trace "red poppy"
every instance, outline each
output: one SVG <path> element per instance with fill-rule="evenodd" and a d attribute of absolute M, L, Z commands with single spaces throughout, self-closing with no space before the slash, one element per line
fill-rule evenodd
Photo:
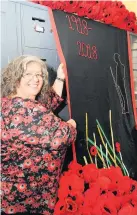
<path fill-rule="evenodd" d="M 23 168 L 31 168 L 31 167 L 33 163 L 34 162 L 30 159 L 26 159 L 23 164 Z"/>
<path fill-rule="evenodd" d="M 19 183 L 16 185 L 19 192 L 23 192 L 26 191 L 27 187 L 28 186 L 24 183 Z"/>
<path fill-rule="evenodd" d="M 118 142 L 115 143 L 116 151 L 119 152 L 121 151 L 120 143 Z"/>
<path fill-rule="evenodd" d="M 14 195 L 10 194 L 12 195 L 8 195 L 7 198 L 8 200 L 12 202 L 12 200 L 13 202 L 15 198 Z"/>
<path fill-rule="evenodd" d="M 58 201 L 55 207 L 54 211 L 54 215 L 65 215 L 66 213 L 66 202 L 63 200 L 59 200 L 61 201 Z"/>
<path fill-rule="evenodd" d="M 72 161 L 68 166 L 68 168 L 70 171 L 70 173 L 74 173 L 79 176 L 82 177 L 83 177 L 83 169 L 82 165 L 78 164 L 76 161 Z"/>
<path fill-rule="evenodd" d="M 40 134 L 41 134 L 45 131 L 45 127 L 44 126 L 40 126 L 39 128 L 38 126 L 37 133 Z"/>
<path fill-rule="evenodd" d="M 34 204 L 35 200 L 34 198 L 30 197 L 26 199 L 25 202 L 26 204 L 30 205 Z"/>
<path fill-rule="evenodd" d="M 35 162 L 37 163 L 41 161 L 41 157 L 40 156 L 36 156 L 38 157 L 35 157 Z"/>
<path fill-rule="evenodd" d="M 22 132 L 21 130 L 14 128 L 15 129 L 10 129 L 10 134 L 11 138 L 19 136 Z"/>
<path fill-rule="evenodd" d="M 43 159 L 46 163 L 47 162 L 51 161 L 52 157 L 51 154 L 47 153 L 43 155 Z"/>
<path fill-rule="evenodd" d="M 8 207 L 8 202 L 6 200 L 2 200 L 1 204 L 2 208 L 4 208 Z"/>
<path fill-rule="evenodd" d="M 20 140 L 25 141 L 26 141 L 27 138 L 26 135 L 21 134 L 19 137 Z"/>
<path fill-rule="evenodd" d="M 49 205 L 51 209 L 55 207 L 56 200 L 55 199 L 51 199 L 50 201 L 49 199 Z"/>
<path fill-rule="evenodd" d="M 48 163 L 48 170 L 52 172 L 53 171 L 57 168 L 57 162 L 56 161 L 52 161 Z"/>
<path fill-rule="evenodd" d="M 98 169 L 96 168 L 95 164 L 89 164 L 83 167 L 83 176 L 86 183 L 95 182 L 98 177 L 99 173 Z"/>
<path fill-rule="evenodd" d="M 9 118 L 5 118 L 5 123 L 8 125 L 10 121 L 10 119 Z"/>
<path fill-rule="evenodd" d="M 61 144 L 66 142 L 65 139 L 61 138 L 57 138 L 53 139 L 53 140 L 50 144 L 53 149 L 57 149 Z"/>
<path fill-rule="evenodd" d="M 137 213 L 137 208 L 133 209 L 135 208 L 130 204 L 129 203 L 127 204 L 120 209 L 118 213 L 118 215 L 136 215 Z"/>
<path fill-rule="evenodd" d="M 100 195 L 101 191 L 100 190 L 100 186 L 99 188 L 98 184 L 95 184 L 83 194 L 85 194 L 84 202 L 84 206 L 90 207 L 88 206 L 93 207 L 94 206 L 97 200 Z"/>
<path fill-rule="evenodd" d="M 33 137 L 30 137 L 27 139 L 27 143 L 30 144 L 37 145 L 39 141 L 39 140 L 40 139 L 35 136 L 31 136 Z"/>
<path fill-rule="evenodd" d="M 9 132 L 5 131 L 7 130 L 2 130 L 1 135 L 2 140 L 5 141 L 9 140 L 10 139 L 10 135 Z"/>
<path fill-rule="evenodd" d="M 95 182 L 100 186 L 101 190 L 108 190 L 111 183 L 111 181 L 108 177 L 104 176 L 100 176 L 102 177 L 98 177 L 97 181 Z"/>
<path fill-rule="evenodd" d="M 16 214 L 17 210 L 15 206 L 8 206 L 5 211 L 5 213 L 10 214 Z"/>
<path fill-rule="evenodd" d="M 12 120 L 13 124 L 17 125 L 23 121 L 23 117 L 21 115 L 17 114 L 15 115 L 13 115 Z"/>
<path fill-rule="evenodd" d="M 96 156 L 98 151 L 97 152 L 97 148 L 94 146 L 93 145 L 90 149 L 90 151 L 91 155 Z"/>
<path fill-rule="evenodd" d="M 64 1 L 64 7 L 65 5 L 64 9 L 65 11 L 71 13 L 75 12 L 77 7 L 78 7 L 79 3 L 78 1 Z"/>
<path fill-rule="evenodd" d="M 67 198 L 66 200 L 65 198 L 66 206 L 66 211 L 73 213 L 77 212 L 78 208 L 78 206 L 75 201 L 74 202 L 71 198 Z"/>
<path fill-rule="evenodd" d="M 30 183 L 30 187 L 34 188 L 37 187 L 37 183 L 38 182 L 34 181 Z"/>
<path fill-rule="evenodd" d="M 60 182 L 60 186 L 64 188 L 66 190 L 72 191 L 70 190 L 77 192 L 75 191 L 82 192 L 84 191 L 84 180 L 77 175 L 72 173 L 68 173 L 61 177 Z"/>

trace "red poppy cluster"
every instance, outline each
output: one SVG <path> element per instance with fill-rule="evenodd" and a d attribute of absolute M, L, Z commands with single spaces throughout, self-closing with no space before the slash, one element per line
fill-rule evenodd
<path fill-rule="evenodd" d="M 89 164 L 84 166 L 82 166 L 73 160 L 68 166 L 69 170 L 66 172 L 64 172 L 60 180 L 60 186 L 58 192 L 58 201 L 55 207 L 54 215 L 137 215 L 137 182 L 133 180 L 127 176 L 123 176 L 122 172 L 120 168 L 111 166 L 110 168 L 104 169 L 105 168 L 99 169 L 93 164 Z"/>
<path fill-rule="evenodd" d="M 42 1 L 31 0 L 34 2 L 42 5 L 47 6 L 53 9 L 61 10 L 66 12 L 73 13 L 77 14 L 78 16 L 85 17 L 105 23 L 116 27 L 122 29 L 136 33 L 137 33 L 137 18 L 135 13 L 133 12 L 129 12 L 126 8 L 124 4 L 120 1 L 71 1 L 46 1 L 40 0 Z"/>

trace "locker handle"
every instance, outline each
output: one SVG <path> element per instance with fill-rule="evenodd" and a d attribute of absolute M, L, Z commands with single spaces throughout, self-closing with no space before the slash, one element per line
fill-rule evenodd
<path fill-rule="evenodd" d="M 32 20 L 35 21 L 36 20 L 40 22 L 45 22 L 45 20 L 40 18 L 32 17 Z"/>
<path fill-rule="evenodd" d="M 44 59 L 40 59 L 45 62 L 48 60 Z"/>

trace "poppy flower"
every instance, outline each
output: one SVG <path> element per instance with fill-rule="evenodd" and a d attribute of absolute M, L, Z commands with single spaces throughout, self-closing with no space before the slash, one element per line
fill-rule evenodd
<path fill-rule="evenodd" d="M 34 204 L 35 200 L 34 198 L 30 197 L 28 198 L 26 198 L 25 203 L 26 204 L 30 205 Z"/>
<path fill-rule="evenodd" d="M 8 195 L 7 198 L 9 201 L 13 201 L 15 197 L 13 196 L 15 195 Z"/>
<path fill-rule="evenodd" d="M 77 7 L 78 7 L 79 3 L 78 1 L 65 1 L 64 3 L 64 7 L 65 11 L 71 13 L 75 12 Z"/>
<path fill-rule="evenodd" d="M 134 210 L 134 208 L 131 204 L 127 204 L 121 208 L 118 213 L 118 215 L 136 215 L 137 211 L 137 209 Z"/>
<path fill-rule="evenodd" d="M 2 199 L 1 205 L 3 209 L 4 208 L 8 207 L 8 202 L 7 201 Z"/>
<path fill-rule="evenodd" d="M 53 183 L 51 182 L 50 181 L 47 185 L 48 188 L 52 188 L 53 187 Z"/>
<path fill-rule="evenodd" d="M 23 168 L 31 168 L 31 167 L 33 163 L 34 162 L 30 159 L 26 159 L 23 164 Z"/>
<path fill-rule="evenodd" d="M 51 148 L 56 149 L 62 144 L 60 143 L 65 143 L 65 140 L 60 138 L 57 138 L 53 139 L 54 140 L 50 143 L 51 147 Z"/>
<path fill-rule="evenodd" d="M 93 207 L 94 206 L 97 200 L 100 195 L 101 191 L 100 190 L 100 186 L 99 188 L 98 184 L 93 185 L 92 187 L 85 191 L 84 196 L 85 196 L 84 201 L 84 206 L 90 207 L 88 206 Z"/>
<path fill-rule="evenodd" d="M 104 176 L 100 176 L 102 177 L 98 177 L 96 181 L 96 182 L 100 187 L 100 189 L 104 190 L 108 190 L 111 183 L 111 181 L 108 177 Z"/>
<path fill-rule="evenodd" d="M 33 136 L 28 138 L 27 139 L 27 143 L 30 144 L 37 145 L 39 141 L 39 138 L 35 137 L 37 136 Z"/>
<path fill-rule="evenodd" d="M 60 181 L 60 185 L 62 185 L 64 189 L 68 188 L 71 192 L 71 190 L 76 191 L 83 192 L 84 190 L 84 181 L 83 179 L 79 177 L 75 174 L 71 173 L 73 174 L 71 174 L 66 177 L 66 175 L 61 178 Z"/>
<path fill-rule="evenodd" d="M 8 125 L 10 121 L 10 119 L 9 118 L 5 118 L 5 122 L 7 126 Z"/>
<path fill-rule="evenodd" d="M 7 130 L 2 130 L 1 135 L 2 140 L 5 141 L 9 140 L 10 139 L 10 135 L 9 132 L 5 131 Z"/>
<path fill-rule="evenodd" d="M 26 110 L 25 108 L 19 108 L 17 112 L 17 113 L 24 114 L 25 114 Z"/>
<path fill-rule="evenodd" d="M 19 192 L 23 192 L 27 189 L 27 185 L 24 183 L 18 183 L 16 186 Z"/>
<path fill-rule="evenodd" d="M 55 170 L 57 166 L 57 162 L 56 161 L 52 161 L 48 163 L 48 170 L 52 172 L 53 171 Z"/>
<path fill-rule="evenodd" d="M 10 189 L 8 188 L 3 188 L 3 190 L 6 195 L 10 194 Z"/>
<path fill-rule="evenodd" d="M 20 213 L 26 212 L 26 209 L 24 205 L 19 205 L 15 208 L 17 208 L 17 212 Z"/>
<path fill-rule="evenodd" d="M 117 182 L 117 187 L 119 195 L 127 194 L 130 193 L 131 187 L 131 179 L 128 177 L 124 176 L 122 180 L 123 181 L 119 180 L 118 184 Z"/>
<path fill-rule="evenodd" d="M 34 165 L 31 166 L 31 171 L 37 173 L 39 171 L 39 167 Z"/>
<path fill-rule="evenodd" d="M 26 141 L 27 138 L 26 135 L 22 134 L 20 135 L 19 136 L 19 140 Z"/>
<path fill-rule="evenodd" d="M 30 187 L 35 188 L 37 187 L 37 183 L 38 182 L 34 181 L 30 183 Z"/>
<path fill-rule="evenodd" d="M 82 165 L 81 165 L 74 161 L 73 161 L 68 165 L 68 169 L 70 170 L 70 173 L 74 173 L 81 177 L 83 177 L 82 173 L 83 175 L 83 169 Z"/>
<path fill-rule="evenodd" d="M 5 213 L 10 214 L 15 214 L 17 211 L 15 206 L 8 206 L 5 211 Z"/>
<path fill-rule="evenodd" d="M 116 151 L 119 152 L 121 151 L 120 143 L 118 142 L 115 143 Z"/>
<path fill-rule="evenodd" d="M 97 154 L 97 148 L 94 146 L 93 145 L 90 149 L 90 151 L 91 155 L 96 156 Z"/>
<path fill-rule="evenodd" d="M 66 205 L 66 211 L 73 213 L 77 212 L 78 208 L 78 206 L 75 201 L 74 202 L 71 198 L 67 198 L 65 199 Z"/>
<path fill-rule="evenodd" d="M 23 120 L 23 117 L 21 115 L 17 114 L 15 115 L 13 115 L 12 120 L 13 124 L 16 125 L 20 124 Z"/>
<path fill-rule="evenodd" d="M 50 208 L 51 209 L 55 207 L 56 200 L 55 199 L 51 199 L 51 201 L 50 199 L 48 204 Z"/>
<path fill-rule="evenodd" d="M 37 163 L 41 161 L 41 157 L 40 156 L 36 156 L 38 157 L 35 157 L 35 162 Z"/>
<path fill-rule="evenodd" d="M 61 201 L 58 201 L 55 207 L 54 211 L 54 215 L 65 215 L 66 211 L 66 206 L 67 208 L 66 203 L 64 200 L 59 200 Z"/>
<path fill-rule="evenodd" d="M 41 134 L 45 131 L 45 127 L 43 126 L 39 126 L 37 130 L 38 135 L 39 134 Z"/>
<path fill-rule="evenodd" d="M 52 157 L 51 154 L 47 153 L 43 155 L 43 159 L 46 163 L 47 162 L 51 161 Z"/>
<path fill-rule="evenodd" d="M 83 167 L 83 177 L 86 183 L 88 183 L 96 181 L 98 177 L 99 172 L 95 165 L 96 164 L 89 164 Z"/>

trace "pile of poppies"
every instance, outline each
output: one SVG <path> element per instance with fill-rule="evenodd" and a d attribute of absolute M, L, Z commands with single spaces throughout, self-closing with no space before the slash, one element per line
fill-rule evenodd
<path fill-rule="evenodd" d="M 58 201 L 56 205 L 54 215 L 137 215 L 137 182 L 133 180 L 127 176 L 123 176 L 122 170 L 118 167 L 111 166 L 108 168 L 104 168 L 98 169 L 95 164 L 88 164 L 84 166 L 80 165 L 76 161 L 72 161 L 67 168 L 69 168 L 67 172 L 64 172 L 60 180 L 60 186 L 58 192 Z"/>

